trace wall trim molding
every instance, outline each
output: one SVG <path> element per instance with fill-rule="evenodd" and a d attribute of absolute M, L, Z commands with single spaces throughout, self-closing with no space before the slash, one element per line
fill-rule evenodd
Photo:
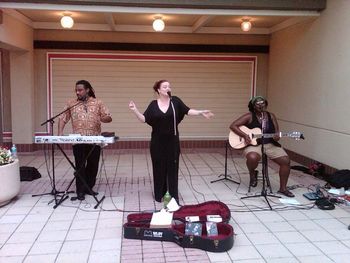
<path fill-rule="evenodd" d="M 107 42 L 94 42 L 72 41 L 57 41 L 35 40 L 33 44 L 35 49 L 39 49 L 78 50 L 98 50 L 121 51 L 143 51 L 166 52 L 175 52 L 218 53 L 262 53 L 269 54 L 269 45 L 216 45 L 194 44 L 169 44 L 147 43 L 129 43 Z"/>

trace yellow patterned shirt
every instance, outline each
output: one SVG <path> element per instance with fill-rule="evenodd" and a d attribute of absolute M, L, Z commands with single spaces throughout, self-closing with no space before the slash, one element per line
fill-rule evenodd
<path fill-rule="evenodd" d="M 100 99 L 90 97 L 87 101 L 81 103 L 66 112 L 60 116 L 61 120 L 65 123 L 67 123 L 72 119 L 72 129 L 75 134 L 80 134 L 84 136 L 95 136 L 101 134 L 101 117 L 110 116 L 110 112 Z M 67 109 L 72 106 L 80 102 L 76 100 L 70 100 L 66 105 L 64 109 Z"/>

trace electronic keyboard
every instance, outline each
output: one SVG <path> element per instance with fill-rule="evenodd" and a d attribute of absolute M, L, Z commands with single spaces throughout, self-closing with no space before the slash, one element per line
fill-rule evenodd
<path fill-rule="evenodd" d="M 37 144 L 111 144 L 115 143 L 118 138 L 119 137 L 112 136 L 114 137 L 95 136 L 91 136 L 71 135 L 66 135 L 64 136 L 35 136 L 34 141 Z"/>

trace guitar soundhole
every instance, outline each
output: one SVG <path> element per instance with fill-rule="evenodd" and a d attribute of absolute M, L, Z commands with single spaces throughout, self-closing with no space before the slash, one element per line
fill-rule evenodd
<path fill-rule="evenodd" d="M 262 143 L 262 139 L 260 138 L 257 139 L 257 144 L 260 145 Z"/>

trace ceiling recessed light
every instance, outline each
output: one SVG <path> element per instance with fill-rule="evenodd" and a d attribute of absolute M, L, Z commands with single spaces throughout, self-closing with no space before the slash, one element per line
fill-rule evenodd
<path fill-rule="evenodd" d="M 61 19 L 61 26 L 64 28 L 68 28 L 68 29 L 73 27 L 74 23 L 74 21 L 72 17 L 68 15 L 64 15 Z"/>
<path fill-rule="evenodd" d="M 153 29 L 158 32 L 160 32 L 164 30 L 165 26 L 165 24 L 163 20 L 161 19 L 163 18 L 156 18 L 153 22 Z"/>

